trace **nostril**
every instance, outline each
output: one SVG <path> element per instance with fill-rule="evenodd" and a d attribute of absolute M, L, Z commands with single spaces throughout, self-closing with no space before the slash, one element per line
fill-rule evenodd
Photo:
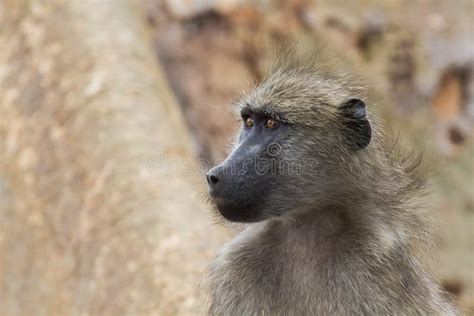
<path fill-rule="evenodd" d="M 223 179 L 221 178 L 222 172 L 222 168 L 218 167 L 215 167 L 208 171 L 208 172 L 206 176 L 207 182 L 209 186 L 213 186 L 215 185 Z"/>
<path fill-rule="evenodd" d="M 206 176 L 207 182 L 209 185 L 213 184 L 217 184 L 215 183 L 219 182 L 219 178 L 216 176 L 212 174 L 207 174 Z"/>
<path fill-rule="evenodd" d="M 216 184 L 219 180 L 217 176 L 213 175 L 207 175 L 207 180 L 208 184 Z"/>

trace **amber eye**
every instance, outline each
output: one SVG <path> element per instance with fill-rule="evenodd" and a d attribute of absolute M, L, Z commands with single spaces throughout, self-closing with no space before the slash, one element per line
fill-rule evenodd
<path fill-rule="evenodd" d="M 245 117 L 244 120 L 244 122 L 247 128 L 248 127 L 252 127 L 254 123 L 253 119 L 252 118 L 248 116 L 249 117 Z"/>
<path fill-rule="evenodd" d="M 264 126 L 267 128 L 271 129 L 276 127 L 277 126 L 277 122 L 276 120 L 272 118 L 268 118 L 266 121 Z"/>

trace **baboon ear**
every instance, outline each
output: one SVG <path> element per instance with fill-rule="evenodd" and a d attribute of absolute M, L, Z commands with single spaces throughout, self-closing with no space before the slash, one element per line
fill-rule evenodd
<path fill-rule="evenodd" d="M 362 100 L 355 98 L 350 98 L 339 106 L 339 111 L 342 116 L 344 131 L 349 147 L 354 150 L 359 150 L 365 148 L 370 142 L 372 134 L 371 127 L 366 115 L 366 105 Z"/>

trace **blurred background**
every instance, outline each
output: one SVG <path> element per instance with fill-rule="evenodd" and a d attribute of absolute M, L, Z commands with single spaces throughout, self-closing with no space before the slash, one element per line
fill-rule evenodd
<path fill-rule="evenodd" d="M 300 54 L 317 50 L 332 67 L 360 74 L 377 103 L 370 105 L 390 126 L 425 150 L 428 164 L 435 172 L 427 202 L 439 224 L 435 241 L 438 252 L 431 268 L 466 311 L 474 316 L 474 139 L 474 1 L 382 0 L 284 0 L 47 0 L 0 0 L 0 315 L 187 315 L 201 312 L 195 293 L 206 267 L 218 248 L 231 237 L 231 229 L 216 225 L 205 196 L 204 169 L 223 158 L 239 123 L 230 113 L 230 101 L 262 79 L 279 46 L 295 46 Z"/>

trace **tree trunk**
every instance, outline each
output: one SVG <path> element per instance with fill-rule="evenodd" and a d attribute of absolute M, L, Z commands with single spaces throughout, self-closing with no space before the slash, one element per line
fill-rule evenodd
<path fill-rule="evenodd" d="M 202 204 L 196 189 L 202 176 L 193 166 L 192 145 L 181 118 L 181 113 L 156 61 L 140 12 L 128 1 L 25 1 L 4 0 L 0 5 L 1 18 L 0 37 L 0 78 L 1 82 L 0 131 L 0 315 L 96 315 L 187 314 L 193 312 L 193 294 L 198 281 L 222 234 L 210 221 L 207 208 Z"/>

